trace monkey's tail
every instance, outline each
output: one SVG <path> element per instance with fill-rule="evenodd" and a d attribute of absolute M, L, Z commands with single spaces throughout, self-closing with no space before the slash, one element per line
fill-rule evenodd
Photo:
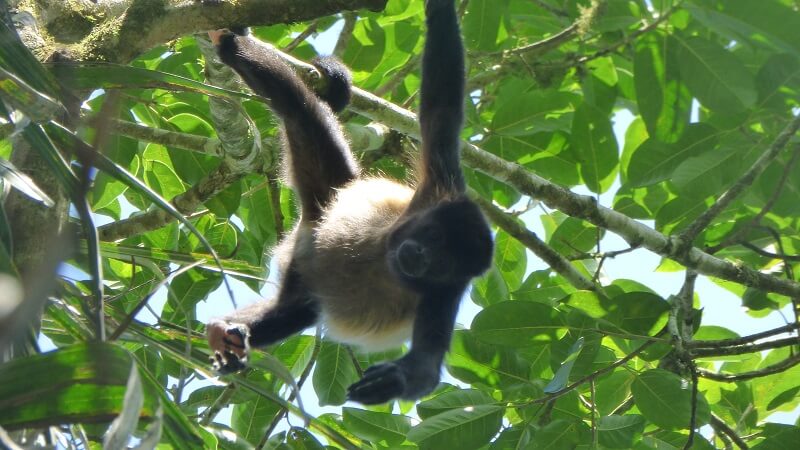
<path fill-rule="evenodd" d="M 312 63 L 322 74 L 325 79 L 325 86 L 324 91 L 319 94 L 319 97 L 329 105 L 334 112 L 340 112 L 349 104 L 351 97 L 352 80 L 350 72 L 344 64 L 336 58 L 332 56 L 325 56 L 315 58 Z"/>

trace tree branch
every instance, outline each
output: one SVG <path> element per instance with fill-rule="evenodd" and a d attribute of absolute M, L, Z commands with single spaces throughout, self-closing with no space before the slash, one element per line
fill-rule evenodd
<path fill-rule="evenodd" d="M 151 127 L 123 120 L 116 119 L 112 119 L 109 123 L 112 130 L 117 133 L 141 141 L 154 143 L 166 146 L 179 148 L 213 156 L 223 157 L 225 153 L 222 144 L 219 139 L 206 137 L 185 133 L 166 130 Z"/>
<path fill-rule="evenodd" d="M 747 188 L 753 184 L 756 179 L 779 154 L 800 128 L 800 116 L 797 116 L 789 123 L 770 146 L 746 172 L 738 181 L 719 197 L 717 201 L 683 231 L 677 238 L 685 245 L 690 245 L 694 240 L 713 220 L 720 213 Z"/>
<path fill-rule="evenodd" d="M 95 3 L 84 2 L 75 8 L 87 22 L 101 18 L 105 19 L 93 26 L 89 24 L 89 31 L 78 44 L 73 44 L 62 36 L 47 36 L 72 54 L 77 61 L 103 61 L 126 63 L 147 50 L 176 38 L 203 30 L 224 28 L 235 24 L 246 26 L 299 22 L 348 11 L 363 9 L 379 11 L 384 8 L 386 0 L 240 0 L 212 5 L 182 0 L 99 0 Z M 47 17 L 45 12 L 64 0 L 39 0 L 38 5 L 38 17 Z"/>
<path fill-rule="evenodd" d="M 754 344 L 746 344 L 735 346 L 730 346 L 710 348 L 698 348 L 691 352 L 694 357 L 711 357 L 718 356 L 735 355 L 758 352 L 765 350 L 791 346 L 799 344 L 797 337 L 790 337 Z"/>
<path fill-rule="evenodd" d="M 761 339 L 784 333 L 789 333 L 800 328 L 800 324 L 796 323 L 792 323 L 784 326 L 762 332 L 739 338 L 710 341 L 694 341 L 687 343 L 687 347 L 692 348 L 719 348 L 729 346 L 738 346 L 754 342 Z"/>
<path fill-rule="evenodd" d="M 232 172 L 226 164 L 221 164 L 187 191 L 173 198 L 171 202 L 181 214 L 189 214 L 194 212 L 198 206 L 226 188 L 231 184 L 244 176 L 244 172 Z M 154 209 L 146 213 L 99 227 L 100 239 L 104 241 L 115 241 L 130 236 L 147 232 L 164 226 L 176 220 L 172 215 L 161 209 Z"/>
<path fill-rule="evenodd" d="M 800 353 L 785 359 L 778 363 L 769 366 L 763 369 L 735 374 L 720 374 L 702 369 L 698 369 L 697 374 L 702 377 L 721 382 L 734 382 L 747 380 L 766 376 L 778 373 L 783 372 L 790 368 L 800 364 Z"/>
<path fill-rule="evenodd" d="M 582 274 L 565 258 L 549 246 L 536 235 L 513 217 L 505 213 L 477 193 L 469 196 L 477 203 L 490 219 L 493 222 L 532 251 L 536 255 L 544 261 L 549 267 L 569 281 L 575 287 L 582 290 L 599 291 L 598 286 Z"/>

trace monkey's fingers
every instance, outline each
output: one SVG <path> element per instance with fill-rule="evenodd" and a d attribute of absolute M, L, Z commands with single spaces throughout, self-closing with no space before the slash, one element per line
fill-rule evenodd
<path fill-rule="evenodd" d="M 223 353 L 215 352 L 214 356 L 211 358 L 212 362 L 212 366 L 215 371 L 221 375 L 231 374 L 239 371 L 245 368 L 246 366 L 242 359 L 232 352 L 227 351 Z"/>
<path fill-rule="evenodd" d="M 364 374 L 363 378 L 348 388 L 348 400 L 354 401 L 364 404 L 376 404 L 388 402 L 394 398 L 399 397 L 405 390 L 407 382 L 405 375 L 400 367 L 396 364 L 390 362 L 370 367 Z"/>

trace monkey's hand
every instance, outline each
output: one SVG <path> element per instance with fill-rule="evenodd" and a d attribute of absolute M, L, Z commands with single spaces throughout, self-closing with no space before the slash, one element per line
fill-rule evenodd
<path fill-rule="evenodd" d="M 247 326 L 240 324 L 231 323 L 221 320 L 213 320 L 207 326 L 207 338 L 211 349 L 214 353 L 210 358 L 214 370 L 222 374 L 227 374 L 237 372 L 245 367 L 244 361 L 247 356 L 246 342 L 248 331 Z"/>
<path fill-rule="evenodd" d="M 422 355 L 409 354 L 397 360 L 372 366 L 366 370 L 362 379 L 348 388 L 348 399 L 364 404 L 377 404 L 387 402 L 395 398 L 412 399 L 417 399 L 430 392 L 438 385 L 440 376 L 439 371 L 441 365 Z"/>

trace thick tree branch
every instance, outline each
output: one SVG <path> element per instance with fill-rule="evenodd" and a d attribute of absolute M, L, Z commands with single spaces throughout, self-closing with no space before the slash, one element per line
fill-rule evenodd
<path fill-rule="evenodd" d="M 77 61 L 103 61 L 126 63 L 147 50 L 181 36 L 204 30 L 224 28 L 233 25 L 267 25 L 305 21 L 342 12 L 363 9 L 378 11 L 383 9 L 387 0 L 247 0 L 225 1 L 216 6 L 188 0 L 99 0 L 95 2 L 74 2 L 73 21 L 80 17 L 86 22 L 85 33 L 76 45 L 74 35 L 53 35 L 47 36 L 72 54 Z M 33 13 L 37 18 L 48 17 L 47 11 L 63 6 L 63 0 L 39 0 Z M 83 30 L 79 29 L 74 32 L 79 34 Z"/>
<path fill-rule="evenodd" d="M 181 214 L 189 214 L 195 212 L 198 206 L 226 188 L 232 183 L 244 177 L 244 172 L 232 172 L 226 164 L 222 164 L 187 191 L 173 198 L 171 202 Z M 164 226 L 176 220 L 172 215 L 161 209 L 154 209 L 149 212 L 100 227 L 98 231 L 101 241 L 115 241 L 126 237 L 144 233 Z"/>
<path fill-rule="evenodd" d="M 223 157 L 225 153 L 223 146 L 219 139 L 211 138 L 185 133 L 165 130 L 142 125 L 132 122 L 117 119 L 113 119 L 109 124 L 112 130 L 116 133 L 136 139 L 145 142 L 155 143 L 166 146 L 179 148 L 213 156 Z"/>

